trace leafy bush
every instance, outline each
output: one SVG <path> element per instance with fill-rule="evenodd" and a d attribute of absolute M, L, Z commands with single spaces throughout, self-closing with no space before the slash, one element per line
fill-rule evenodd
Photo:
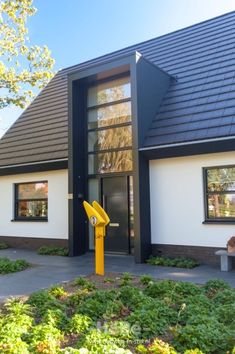
<path fill-rule="evenodd" d="M 97 354 L 139 353 L 146 354 L 218 354 L 226 353 L 235 354 L 234 342 L 235 334 L 235 290 L 230 288 L 226 283 L 215 280 L 209 282 L 202 287 L 191 283 L 176 282 L 168 280 L 154 281 L 146 275 L 141 282 L 145 287 L 139 286 L 137 282 L 130 285 L 124 285 L 111 290 L 100 290 L 94 289 L 94 284 L 86 278 L 76 278 L 76 283 L 79 288 L 72 288 L 76 293 L 68 294 L 62 286 L 54 286 L 47 290 L 41 290 L 31 295 L 27 302 L 16 300 L 9 301 L 0 309 L 0 353 L 5 354 Z M 137 341 L 142 342 L 135 348 Z M 129 281 L 129 275 L 123 278 Z"/>
<path fill-rule="evenodd" d="M 41 255 L 45 255 L 62 256 L 68 256 L 69 252 L 67 248 L 61 247 L 55 247 L 45 246 L 41 246 L 37 251 L 38 254 Z"/>
<path fill-rule="evenodd" d="M 111 318 L 116 315 L 119 314 L 123 306 L 121 302 L 117 300 L 117 296 L 115 291 L 111 290 L 112 291 L 107 291 L 99 290 L 83 299 L 79 304 L 76 309 L 76 313 L 80 313 L 89 316 L 93 320 L 97 320 L 102 318 L 104 319 Z"/>
<path fill-rule="evenodd" d="M 166 329 L 171 325 L 177 323 L 177 312 L 173 309 L 165 305 L 163 301 L 156 300 L 139 308 L 133 311 L 126 319 L 130 324 L 139 326 L 140 331 L 139 336 L 141 338 L 147 339 L 152 337 L 156 335 L 163 334 Z"/>
<path fill-rule="evenodd" d="M 148 348 L 149 352 L 153 354 L 177 354 L 177 353 L 173 347 L 161 340 L 157 338 L 151 343 L 151 344 Z"/>
<path fill-rule="evenodd" d="M 30 264 L 26 261 L 22 259 L 19 259 L 15 261 L 9 259 L 5 257 L 4 258 L 0 258 L 0 274 L 4 274 L 18 272 L 24 270 L 30 266 Z"/>
<path fill-rule="evenodd" d="M 154 281 L 153 280 L 152 276 L 145 274 L 147 275 L 142 275 L 140 278 L 140 282 L 144 285 L 146 286 L 150 284 L 150 283 Z"/>
<path fill-rule="evenodd" d="M 47 310 L 48 310 L 56 309 L 65 310 L 65 304 L 62 303 L 48 292 L 49 291 L 43 290 L 41 290 L 34 293 L 28 298 L 27 303 L 31 305 L 34 309 L 36 316 L 40 317 L 46 314 Z"/>
<path fill-rule="evenodd" d="M 10 247 L 4 242 L 0 242 L 0 250 L 7 249 Z"/>
<path fill-rule="evenodd" d="M 103 332 L 99 330 L 93 330 L 78 342 L 78 346 L 81 348 L 82 347 L 88 349 L 89 353 L 110 354 L 131 354 L 131 352 L 120 347 L 117 343 L 120 343 L 120 345 L 123 345 L 123 341 L 120 340 L 119 342 L 113 337 L 109 334 L 105 332 Z"/>
<path fill-rule="evenodd" d="M 230 287 L 229 284 L 222 280 L 218 279 L 212 279 L 205 283 L 203 287 L 204 291 L 208 297 L 212 298 L 213 297 L 218 293 L 227 289 L 227 290 L 231 288 Z"/>
<path fill-rule="evenodd" d="M 225 289 L 225 290 L 217 292 L 213 298 L 212 300 L 215 305 L 222 305 L 235 303 L 235 290 L 233 289 Z"/>
<path fill-rule="evenodd" d="M 77 314 L 75 314 L 71 319 L 68 325 L 68 330 L 70 333 L 81 334 L 87 332 L 93 323 L 92 319 L 89 317 L 85 315 Z"/>
<path fill-rule="evenodd" d="M 193 259 L 184 257 L 179 257 L 173 258 L 162 256 L 151 256 L 146 262 L 152 265 L 165 266 L 170 267 L 174 267 L 191 269 L 196 267 L 199 266 L 199 262 Z"/>
<path fill-rule="evenodd" d="M 223 353 L 230 352 L 233 346 L 234 342 L 234 338 L 235 332 L 229 329 L 225 326 L 212 317 L 211 318 L 200 316 L 196 316 L 192 322 L 193 323 L 187 323 L 187 325 L 182 327 L 180 326 L 176 327 L 174 334 L 174 343 L 175 348 L 181 352 L 186 350 L 191 347 L 198 348 L 204 353 Z"/>
<path fill-rule="evenodd" d="M 33 324 L 33 320 L 30 316 L 31 311 L 30 306 L 23 303 L 22 301 L 13 299 L 8 301 L 3 308 L 3 313 L 0 314 L 0 353 L 13 354 L 20 353 L 25 354 L 29 354 L 28 347 L 26 343 L 22 340 L 22 336 L 27 333 L 31 329 Z"/>
<path fill-rule="evenodd" d="M 26 342 L 30 343 L 29 344 L 29 352 L 32 353 L 57 354 L 60 347 L 60 342 L 62 341 L 63 337 L 63 336 L 60 330 L 56 328 L 55 323 L 53 318 L 52 317 L 47 320 L 47 322 L 43 322 L 33 327 L 31 331 L 29 332 L 25 338 Z"/>
<path fill-rule="evenodd" d="M 76 286 L 82 287 L 84 289 L 90 290 L 90 291 L 95 289 L 96 288 L 95 284 L 84 277 L 80 277 L 76 278 L 73 282 L 73 285 Z"/>
<path fill-rule="evenodd" d="M 57 299 L 67 296 L 67 291 L 66 293 L 65 289 L 61 286 L 54 285 L 56 286 L 52 286 L 49 290 L 48 293 L 56 298 L 59 298 Z"/>
<path fill-rule="evenodd" d="M 121 286 L 123 286 L 130 285 L 131 281 L 133 278 L 131 274 L 127 272 L 124 272 L 121 277 L 120 287 Z"/>

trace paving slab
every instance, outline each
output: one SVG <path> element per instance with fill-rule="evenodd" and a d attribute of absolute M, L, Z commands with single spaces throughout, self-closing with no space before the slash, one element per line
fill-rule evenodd
<path fill-rule="evenodd" d="M 47 256 L 39 255 L 34 251 L 14 249 L 0 250 L 0 257 L 8 257 L 13 260 L 20 259 L 25 259 L 33 265 L 31 268 L 21 272 L 3 275 L 0 275 L 0 301 L 10 296 L 21 296 L 30 293 L 34 291 L 52 286 L 53 284 L 70 281 L 76 277 L 88 275 L 94 273 L 94 253 L 88 253 L 84 255 L 76 257 Z M 202 265 L 193 269 L 183 269 L 167 267 L 155 266 L 147 264 L 136 264 L 132 256 L 113 255 L 109 254 L 105 256 L 105 270 L 108 272 L 128 272 L 137 275 L 149 274 L 157 279 L 167 279 L 192 282 L 202 284 L 211 279 L 221 279 L 227 281 L 231 286 L 235 288 L 235 270 L 228 272 L 221 272 L 218 266 L 214 266 Z"/>

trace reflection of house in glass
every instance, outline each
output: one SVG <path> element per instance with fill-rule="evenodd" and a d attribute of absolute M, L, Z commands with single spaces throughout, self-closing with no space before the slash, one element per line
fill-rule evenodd
<path fill-rule="evenodd" d="M 184 255 L 213 262 L 214 251 L 218 248 L 225 247 L 228 237 L 234 233 L 235 213 L 235 120 L 235 82 L 234 78 L 235 12 L 204 22 L 59 71 L 0 141 L 0 216 L 1 240 L 24 247 L 34 247 L 47 243 L 69 247 L 71 257 L 94 249 L 94 231 L 88 226 L 82 207 L 83 200 L 98 200 L 107 211 L 111 220 L 105 241 L 105 250 L 110 253 L 133 254 L 137 262 L 142 262 L 151 254 Z"/>

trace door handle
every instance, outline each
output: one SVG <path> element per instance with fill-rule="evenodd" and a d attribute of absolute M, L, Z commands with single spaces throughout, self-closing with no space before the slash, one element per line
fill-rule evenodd
<path fill-rule="evenodd" d="M 120 226 L 119 223 L 109 223 L 109 226 L 112 227 L 119 227 Z"/>

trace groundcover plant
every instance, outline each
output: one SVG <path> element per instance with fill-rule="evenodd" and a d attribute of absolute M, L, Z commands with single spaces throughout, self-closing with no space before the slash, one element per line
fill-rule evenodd
<path fill-rule="evenodd" d="M 224 282 L 220 280 L 211 280 L 202 287 L 191 283 L 175 282 L 168 280 L 155 281 L 148 275 L 140 277 L 134 277 L 127 273 L 120 275 L 110 273 L 107 277 L 90 276 L 76 279 L 72 282 L 36 292 L 27 298 L 21 299 L 11 299 L 2 305 L 0 316 L 0 353 L 11 354 L 20 354 L 95 353 L 100 354 L 113 353 L 137 353 L 166 354 L 183 353 L 187 354 L 214 353 L 235 353 L 235 290 L 231 288 Z"/>

